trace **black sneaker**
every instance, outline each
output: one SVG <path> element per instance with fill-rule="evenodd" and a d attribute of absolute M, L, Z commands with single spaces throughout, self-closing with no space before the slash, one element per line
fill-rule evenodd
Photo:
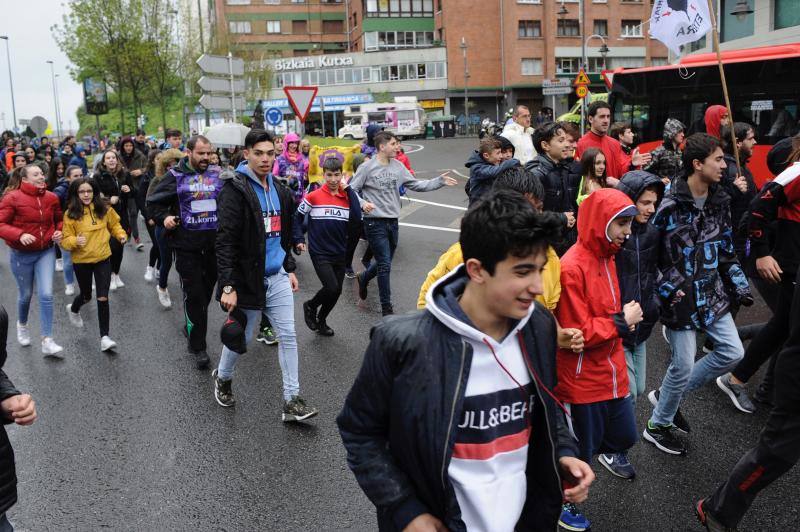
<path fill-rule="evenodd" d="M 225 407 L 232 407 L 235 403 L 234 395 L 232 391 L 232 380 L 223 380 L 218 378 L 218 370 L 216 369 L 211 373 L 214 380 L 214 396 L 219 405 Z"/>
<path fill-rule="evenodd" d="M 285 400 L 282 412 L 282 420 L 285 422 L 293 422 L 302 421 L 317 415 L 318 411 L 314 408 L 308 406 L 300 396 L 293 396 L 291 400 L 287 402 Z"/>
<path fill-rule="evenodd" d="M 279 342 L 273 330 L 270 326 L 262 328 L 257 337 L 256 341 L 263 343 L 267 345 L 275 345 Z"/>
<path fill-rule="evenodd" d="M 717 386 L 729 397 L 736 408 L 745 413 L 751 414 L 755 411 L 755 407 L 751 401 L 747 394 L 746 387 L 744 384 L 737 384 L 732 381 L 731 374 L 727 374 L 717 377 L 716 382 Z"/>
<path fill-rule="evenodd" d="M 686 434 L 690 433 L 691 429 L 688 422 L 682 414 L 680 408 L 678 408 L 673 418 L 673 425 L 680 431 Z M 648 398 L 653 407 L 656 407 L 658 402 L 659 396 L 659 390 L 655 389 L 648 394 Z"/>
<path fill-rule="evenodd" d="M 358 295 L 361 300 L 366 300 L 368 295 L 368 284 L 366 280 L 363 272 L 357 275 L 356 278 L 358 286 Z"/>
<path fill-rule="evenodd" d="M 700 499 L 695 506 L 695 511 L 697 518 L 704 527 L 710 532 L 737 532 L 736 527 L 728 527 L 719 522 L 716 517 L 709 513 L 705 507 L 706 499 Z"/>
<path fill-rule="evenodd" d="M 328 326 L 325 320 L 318 321 L 318 326 L 317 333 L 322 336 L 328 336 L 326 337 L 334 336 L 334 330 Z"/>
<path fill-rule="evenodd" d="M 302 305 L 305 322 L 309 329 L 313 331 L 317 331 L 319 326 L 317 319 L 317 313 L 316 309 L 312 307 L 309 301 L 305 301 Z"/>
<path fill-rule="evenodd" d="M 387 316 L 392 315 L 394 314 L 393 307 L 390 305 L 384 305 L 386 306 L 382 306 L 382 316 Z"/>
<path fill-rule="evenodd" d="M 201 350 L 201 351 L 193 353 L 195 359 L 196 369 L 201 370 L 207 369 L 210 363 L 210 358 L 205 350 Z"/>
<path fill-rule="evenodd" d="M 660 450 L 666 453 L 676 455 L 684 455 L 688 452 L 685 442 L 675 434 L 675 425 L 663 426 L 653 426 L 649 421 L 643 433 L 643 438 L 647 441 L 653 444 Z"/>

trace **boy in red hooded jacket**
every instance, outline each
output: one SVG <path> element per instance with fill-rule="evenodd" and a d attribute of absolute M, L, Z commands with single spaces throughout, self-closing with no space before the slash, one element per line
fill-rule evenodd
<path fill-rule="evenodd" d="M 580 206 L 578 218 L 578 240 L 561 259 L 561 277 L 562 293 L 556 313 L 558 321 L 564 327 L 581 329 L 585 339 L 584 351 L 577 353 L 561 348 L 557 353 L 558 384 L 555 393 L 564 402 L 570 413 L 570 425 L 578 440 L 580 459 L 589 462 L 596 453 L 627 451 L 637 440 L 635 417 L 629 387 L 622 337 L 634 330 L 644 316 L 639 303 L 634 301 L 623 304 L 621 300 L 614 257 L 631 233 L 631 222 L 638 211 L 628 196 L 616 189 L 602 189 L 592 193 Z M 563 509 L 560 524 L 569 530 L 587 530 L 591 524 L 572 504 L 566 503 Z"/>

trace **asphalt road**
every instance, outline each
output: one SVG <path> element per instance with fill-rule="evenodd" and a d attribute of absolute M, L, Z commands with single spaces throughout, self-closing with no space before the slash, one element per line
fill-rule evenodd
<path fill-rule="evenodd" d="M 16 343 L 12 324 L 6 370 L 18 386 L 36 397 L 40 418 L 32 428 L 9 427 L 17 457 L 20 501 L 8 514 L 19 530 L 213 530 L 240 531 L 375 530 L 374 510 L 348 470 L 334 419 L 360 365 L 370 326 L 381 319 L 375 284 L 365 305 L 359 302 L 351 280 L 328 322 L 337 334 L 328 340 L 311 333 L 302 322 L 300 304 L 320 286 L 306 255 L 299 260 L 300 293 L 295 297 L 302 394 L 322 413 L 306 425 L 287 425 L 280 422 L 281 380 L 275 348 L 256 344 L 240 359 L 234 381 L 237 405 L 223 410 L 213 401 L 211 373 L 195 370 L 179 329 L 182 323 L 180 292 L 174 271 L 169 283 L 175 306 L 167 312 L 159 307 L 154 286 L 142 280 L 147 255 L 127 246 L 121 275 L 127 285 L 111 296 L 111 334 L 120 346 L 116 355 L 99 353 L 94 303 L 84 307 L 85 329 L 71 329 L 64 311 L 63 279 L 56 274 L 55 338 L 66 350 L 65 361 L 44 360 L 37 346 L 22 349 Z M 629 455 L 640 475 L 632 483 L 613 478 L 595 462 L 598 479 L 584 508 L 596 531 L 696 531 L 692 502 L 710 491 L 754 442 L 767 415 L 762 410 L 751 416 L 739 414 L 715 386 L 709 386 L 690 397 L 682 408 L 693 426 L 690 455 L 680 458 L 665 455 L 648 444 L 638 443 Z M 424 194 L 409 192 L 410 197 L 456 208 L 409 202 L 403 212 L 403 226 L 392 274 L 395 309 L 401 313 L 414 309 L 419 286 L 441 252 L 457 239 L 458 220 L 467 201 L 461 186 Z M 800 472 L 797 467 L 761 495 L 742 524 L 742 531 L 793 530 L 799 518 L 796 501 Z M 425 149 L 409 154 L 421 177 L 431 177 L 448 168 L 464 174 L 463 165 L 475 140 L 419 141 Z M 669 353 L 659 334 L 649 341 L 648 386 L 659 384 Z M 16 318 L 16 288 L 9 272 L 7 248 L 0 246 L 0 301 Z M 217 307 L 212 311 L 209 350 L 215 363 L 221 350 L 217 331 L 224 314 Z M 762 320 L 767 315 L 762 301 L 739 316 L 741 324 Z M 649 415 L 650 407 L 643 400 L 636 406 L 640 427 Z M 38 311 L 34 300 L 30 322 L 34 337 L 38 332 Z"/>

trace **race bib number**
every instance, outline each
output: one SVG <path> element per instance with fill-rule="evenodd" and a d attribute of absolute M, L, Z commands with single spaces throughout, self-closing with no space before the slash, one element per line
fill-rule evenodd
<path fill-rule="evenodd" d="M 195 200 L 191 201 L 190 208 L 192 213 L 197 213 L 216 212 L 217 208 L 216 199 L 205 199 L 203 200 Z"/>

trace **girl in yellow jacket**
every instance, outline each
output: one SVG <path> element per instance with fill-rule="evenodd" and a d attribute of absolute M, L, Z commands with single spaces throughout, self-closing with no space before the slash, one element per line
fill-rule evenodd
<path fill-rule="evenodd" d="M 93 179 L 80 178 L 70 183 L 67 198 L 67 207 L 64 217 L 62 247 L 72 252 L 73 267 L 80 291 L 71 304 L 67 304 L 67 312 L 72 326 L 83 327 L 83 321 L 79 313 L 80 308 L 92 299 L 92 276 L 94 276 L 97 293 L 98 318 L 101 338 L 100 349 L 105 352 L 114 349 L 117 344 L 108 336 L 110 315 L 108 296 L 112 272 L 110 259 L 111 255 L 110 241 L 111 237 L 123 244 L 127 241 L 127 235 L 120 223 L 120 217 L 101 196 L 98 185 Z"/>

